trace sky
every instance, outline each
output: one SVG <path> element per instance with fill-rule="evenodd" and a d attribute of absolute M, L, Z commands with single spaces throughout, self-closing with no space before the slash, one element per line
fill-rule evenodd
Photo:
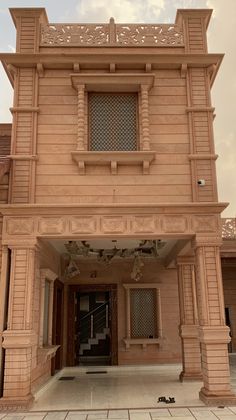
<path fill-rule="evenodd" d="M 107 22 L 110 17 L 114 17 L 116 22 L 123 23 L 163 23 L 174 22 L 177 8 L 213 8 L 213 14 L 208 31 L 208 42 L 209 52 L 224 53 L 225 57 L 219 71 L 212 90 L 212 104 L 216 109 L 216 117 L 214 123 L 214 135 L 216 152 L 219 156 L 217 163 L 217 169 L 219 201 L 231 203 L 223 213 L 223 217 L 236 217 L 236 116 L 235 112 L 236 96 L 236 48 L 235 39 L 236 17 L 236 0 L 65 0 L 0 0 L 0 52 L 14 52 L 15 42 L 15 29 L 8 10 L 9 7 L 45 7 L 50 23 L 63 22 L 75 23 L 84 22 L 94 23 Z M 1 65 L 0 66 L 0 123 L 11 122 L 11 115 L 8 108 L 12 106 L 12 89 Z"/>

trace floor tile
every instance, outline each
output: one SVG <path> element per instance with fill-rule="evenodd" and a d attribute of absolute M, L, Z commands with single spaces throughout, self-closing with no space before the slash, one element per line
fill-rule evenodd
<path fill-rule="evenodd" d="M 126 419 L 124 418 L 128 419 L 129 413 L 128 415 L 128 410 L 109 410 L 108 415 L 108 419 Z"/>
<path fill-rule="evenodd" d="M 136 412 L 130 413 L 130 420 L 151 420 L 151 419 L 150 415 L 148 411 L 144 411 L 140 412 Z"/>
<path fill-rule="evenodd" d="M 181 416 L 185 417 L 187 416 L 191 416 L 191 412 L 187 409 L 189 408 L 172 408 L 174 409 L 169 409 L 169 410 L 171 414 L 171 416 L 176 417 Z"/>
<path fill-rule="evenodd" d="M 23 414 L 10 413 L 12 414 L 7 414 L 6 418 L 5 416 L 6 420 L 23 420 L 24 418 L 24 414 L 22 415 Z"/>
<path fill-rule="evenodd" d="M 179 416 L 177 417 L 173 417 L 173 419 L 178 420 L 195 420 L 193 416 L 185 416 L 187 417 L 183 416 Z M 161 417 L 157 417 L 156 420 L 166 420 L 166 417 L 160 416 Z M 172 418 L 171 416 L 170 418 Z"/>
<path fill-rule="evenodd" d="M 70 412 L 66 418 L 66 420 L 86 420 L 87 416 L 86 414 L 71 413 Z"/>
<path fill-rule="evenodd" d="M 106 411 L 96 411 L 98 412 L 89 413 L 87 419 L 87 420 L 91 420 L 104 419 L 104 418 L 107 419 L 107 416 L 108 412 Z"/>
<path fill-rule="evenodd" d="M 196 420 L 216 420 L 217 418 L 215 414 L 209 409 L 201 410 L 197 410 L 190 409 L 190 410 L 194 416 Z"/>
<path fill-rule="evenodd" d="M 150 413 L 152 419 L 155 420 L 161 416 L 162 417 L 171 417 L 171 415 L 168 409 L 159 409 L 155 411 Z"/>
<path fill-rule="evenodd" d="M 217 414 L 217 419 L 222 420 L 236 420 L 236 414 L 230 415 L 223 415 Z"/>
<path fill-rule="evenodd" d="M 65 420 L 67 413 L 68 412 L 51 412 L 46 415 L 45 420 Z"/>
<path fill-rule="evenodd" d="M 212 408 L 211 411 L 218 416 L 221 415 L 221 416 L 228 415 L 228 416 L 234 414 L 236 414 L 236 413 L 231 413 L 233 412 L 228 409 L 230 408 L 225 407 L 223 408 Z"/>
<path fill-rule="evenodd" d="M 38 414 L 36 415 L 30 413 L 29 415 L 25 415 L 24 420 L 43 420 L 45 417 L 46 413 L 45 413 L 41 415 Z"/>

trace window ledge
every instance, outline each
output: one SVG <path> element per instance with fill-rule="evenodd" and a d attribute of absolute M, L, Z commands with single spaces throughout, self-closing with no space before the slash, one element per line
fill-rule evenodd
<path fill-rule="evenodd" d="M 148 338 L 144 339 L 140 338 L 135 339 L 131 338 L 125 338 L 123 340 L 125 344 L 126 350 L 129 350 L 130 346 L 133 345 L 141 345 L 143 350 L 145 350 L 148 345 L 152 345 L 155 344 L 159 346 L 161 341 L 161 339 L 159 338 Z"/>
<path fill-rule="evenodd" d="M 79 174 L 83 175 L 86 171 L 86 165 L 109 165 L 111 170 L 111 174 L 117 174 L 118 170 L 118 165 L 142 165 L 143 170 L 143 174 L 149 174 L 150 163 L 151 164 L 155 158 L 155 151 L 74 151 L 71 152 L 73 160 L 78 164 Z"/>
<path fill-rule="evenodd" d="M 53 345 L 51 346 L 46 346 L 38 348 L 38 356 L 42 363 L 46 362 L 46 360 L 50 358 L 50 359 L 55 356 L 56 352 L 60 346 L 61 345 Z"/>

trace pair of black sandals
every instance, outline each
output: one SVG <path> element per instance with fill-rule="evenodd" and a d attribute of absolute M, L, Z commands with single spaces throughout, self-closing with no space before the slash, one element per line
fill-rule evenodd
<path fill-rule="evenodd" d="M 167 398 L 163 396 L 158 398 L 158 403 L 163 402 L 167 404 L 175 403 L 175 399 L 176 398 L 172 397 Z"/>

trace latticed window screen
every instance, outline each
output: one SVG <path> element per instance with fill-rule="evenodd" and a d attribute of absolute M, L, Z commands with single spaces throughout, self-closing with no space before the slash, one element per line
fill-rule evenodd
<path fill-rule="evenodd" d="M 131 319 L 131 338 L 157 338 L 157 319 L 156 296 L 156 289 L 139 289 L 130 289 L 130 297 Z"/>
<path fill-rule="evenodd" d="M 101 94 L 93 93 L 89 95 L 89 124 L 90 146 L 90 150 L 97 151 L 128 151 L 137 150 L 137 94 Z"/>

